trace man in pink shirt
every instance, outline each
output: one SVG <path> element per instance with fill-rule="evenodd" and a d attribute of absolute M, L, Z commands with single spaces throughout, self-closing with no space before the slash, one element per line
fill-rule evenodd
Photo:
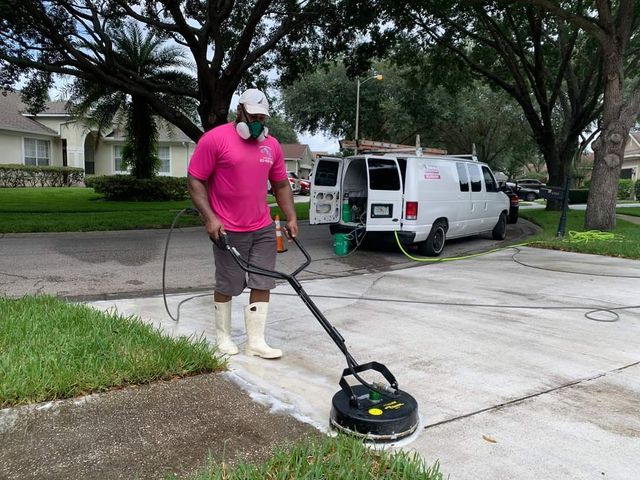
<path fill-rule="evenodd" d="M 266 201 L 268 180 L 271 184 L 277 203 L 286 217 L 286 234 L 297 237 L 298 228 L 292 193 L 280 144 L 274 137 L 269 136 L 265 121 L 269 114 L 269 103 L 264 93 L 256 89 L 249 89 L 242 94 L 239 100 L 236 120 L 208 131 L 200 138 L 189 164 L 188 173 L 188 187 L 193 202 L 203 219 L 208 235 L 216 241 L 225 234 L 244 259 L 256 266 L 271 270 L 275 268 L 277 248 L 275 230 Z M 248 286 L 250 290 L 250 303 L 245 309 L 245 323 L 247 335 L 246 354 L 269 358 L 278 358 L 282 356 L 281 350 L 272 348 L 265 342 L 264 333 L 271 289 L 275 287 L 275 281 L 269 277 L 245 273 L 236 263 L 229 252 L 215 248 L 214 252 L 216 271 L 216 284 L 214 297 L 216 332 L 219 352 L 232 356 L 239 351 L 231 337 L 231 300 Z"/>

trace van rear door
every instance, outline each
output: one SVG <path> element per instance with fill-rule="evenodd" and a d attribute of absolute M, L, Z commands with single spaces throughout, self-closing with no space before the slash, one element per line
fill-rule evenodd
<path fill-rule="evenodd" d="M 314 164 L 310 177 L 311 182 L 310 189 L 310 203 L 309 220 L 310 224 L 318 224 L 335 223 L 339 221 L 341 217 L 341 197 L 342 171 L 343 161 L 339 158 L 319 158 Z"/>
<path fill-rule="evenodd" d="M 367 157 L 368 196 L 367 201 L 367 210 L 366 231 L 391 231 L 400 230 L 401 226 L 403 195 L 402 180 L 399 165 L 397 159 L 392 157 Z"/>

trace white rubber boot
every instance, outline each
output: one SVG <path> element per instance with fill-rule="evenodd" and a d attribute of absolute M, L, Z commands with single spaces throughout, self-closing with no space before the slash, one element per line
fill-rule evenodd
<path fill-rule="evenodd" d="M 279 349 L 272 349 L 265 341 L 264 334 L 269 304 L 268 302 L 256 302 L 248 305 L 245 309 L 245 320 L 247 339 L 245 353 L 248 355 L 258 356 L 267 359 L 273 359 L 282 357 L 282 351 Z"/>
<path fill-rule="evenodd" d="M 218 350 L 221 354 L 234 355 L 240 351 L 231 338 L 231 311 L 232 301 L 223 303 L 219 302 L 214 302 L 215 316 L 216 330 L 217 346 Z"/>

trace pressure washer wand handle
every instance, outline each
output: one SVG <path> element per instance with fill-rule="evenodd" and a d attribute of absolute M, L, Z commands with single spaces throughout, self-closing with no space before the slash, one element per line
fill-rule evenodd
<path fill-rule="evenodd" d="M 305 262 L 300 266 L 290 275 L 294 277 L 308 266 L 310 265 L 311 261 L 311 257 L 307 251 L 298 240 L 296 236 L 289 236 L 293 241 L 305 257 Z M 285 230 L 287 230 L 285 226 Z"/>

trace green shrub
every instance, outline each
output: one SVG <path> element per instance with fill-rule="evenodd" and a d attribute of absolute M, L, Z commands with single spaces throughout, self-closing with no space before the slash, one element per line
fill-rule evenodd
<path fill-rule="evenodd" d="M 587 203 L 588 196 L 589 190 L 587 189 L 569 189 L 569 204 L 578 204 Z"/>
<path fill-rule="evenodd" d="M 41 166 L 14 164 L 0 165 L 0 187 L 69 187 L 82 183 L 85 171 L 81 168 L 52 166 Z"/>
<path fill-rule="evenodd" d="M 630 179 L 620 179 L 619 184 L 617 198 L 620 200 L 626 200 L 631 199 L 634 189 L 634 181 Z"/>
<path fill-rule="evenodd" d="M 635 198 L 638 200 L 640 200 L 640 180 L 637 180 L 635 184 Z"/>
<path fill-rule="evenodd" d="M 112 176 L 100 176 L 87 178 L 85 182 L 86 186 L 93 188 L 96 192 L 104 195 L 108 200 L 119 201 L 155 201 L 182 200 L 188 198 L 187 181 L 186 177 L 156 177 L 149 179 L 138 179 L 130 175 L 114 175 Z"/>

